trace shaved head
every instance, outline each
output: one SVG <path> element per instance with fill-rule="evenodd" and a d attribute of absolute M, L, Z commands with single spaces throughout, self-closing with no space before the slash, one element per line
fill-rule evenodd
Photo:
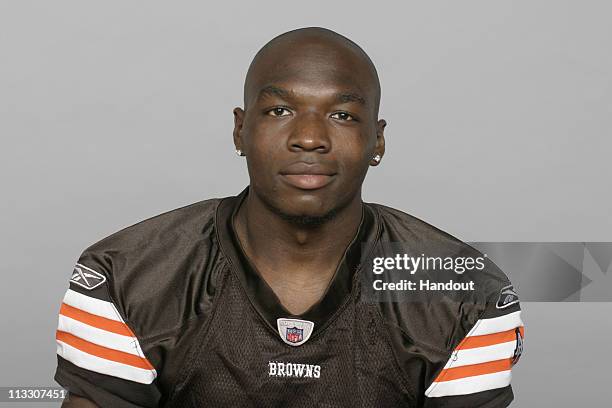
<path fill-rule="evenodd" d="M 254 57 L 249 67 L 244 84 L 244 103 L 246 110 L 261 91 L 275 91 L 274 87 L 267 89 L 271 84 L 281 82 L 291 76 L 302 75 L 315 82 L 324 73 L 334 72 L 339 82 L 353 74 L 358 77 L 361 84 L 360 93 L 352 95 L 347 93 L 348 98 L 354 97 L 369 105 L 377 117 L 380 100 L 380 85 L 378 76 L 375 66 L 367 54 L 355 43 L 349 39 L 329 29 L 314 27 L 310 27 L 289 31 L 274 38 L 262 47 Z M 347 66 L 351 72 L 342 72 Z"/>
<path fill-rule="evenodd" d="M 367 54 L 357 45 L 345 37 L 324 28 L 304 28 L 285 33 L 271 40 L 256 54 L 247 72 L 244 87 L 244 108 L 234 108 L 234 145 L 246 159 L 250 179 L 249 204 L 292 224 L 316 228 L 348 213 L 357 218 L 361 215 L 361 186 L 369 167 L 378 165 L 384 153 L 384 129 L 387 123 L 378 117 L 380 86 L 376 69 Z"/>

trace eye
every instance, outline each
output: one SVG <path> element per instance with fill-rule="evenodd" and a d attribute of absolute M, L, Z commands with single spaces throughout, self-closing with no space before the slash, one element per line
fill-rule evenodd
<path fill-rule="evenodd" d="M 331 118 L 344 121 L 352 121 L 356 119 L 348 113 L 346 112 L 336 112 L 331 115 Z"/>
<path fill-rule="evenodd" d="M 273 116 L 280 117 L 287 116 L 291 115 L 291 110 L 290 112 L 287 108 L 281 107 L 276 107 L 266 112 L 268 115 Z"/>

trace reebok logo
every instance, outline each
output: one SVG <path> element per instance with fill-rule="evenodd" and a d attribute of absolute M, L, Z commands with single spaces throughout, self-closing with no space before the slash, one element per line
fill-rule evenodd
<path fill-rule="evenodd" d="M 513 287 L 513 285 L 509 285 L 501 289 L 499 297 L 496 306 L 497 309 L 501 309 L 506 308 L 510 306 L 519 302 L 518 296 Z"/>
<path fill-rule="evenodd" d="M 106 280 L 105 276 L 81 264 L 77 263 L 73 271 L 70 281 L 71 282 L 88 290 L 94 289 L 104 283 Z"/>

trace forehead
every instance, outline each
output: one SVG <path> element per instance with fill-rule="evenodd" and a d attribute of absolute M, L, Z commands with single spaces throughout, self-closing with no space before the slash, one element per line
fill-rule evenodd
<path fill-rule="evenodd" d="M 247 103 L 257 98 L 261 91 L 271 86 L 276 86 L 303 94 L 313 93 L 318 95 L 342 93 L 355 93 L 363 96 L 368 104 L 374 104 L 376 85 L 376 78 L 371 67 L 364 58 L 355 51 L 347 47 L 331 46 L 327 44 L 314 43 L 279 46 L 265 52 L 258 56 L 249 70 L 245 91 L 245 96 L 249 99 Z"/>

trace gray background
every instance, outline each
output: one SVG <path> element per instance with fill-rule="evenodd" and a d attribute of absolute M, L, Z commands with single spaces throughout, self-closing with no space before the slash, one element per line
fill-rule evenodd
<path fill-rule="evenodd" d="M 118 229 L 154 215 L 201 199 L 238 193 L 248 181 L 244 162 L 232 153 L 232 108 L 241 104 L 241 85 L 249 61 L 260 46 L 277 34 L 301 26 L 319 25 L 334 29 L 360 43 L 377 64 L 383 87 L 381 116 L 387 119 L 387 153 L 380 167 L 371 170 L 365 183 L 364 198 L 402 209 L 468 241 L 612 241 L 610 175 L 612 104 L 611 4 L 605 1 L 407 2 L 240 2 L 28 1 L 0 1 L 0 96 L 1 258 L 0 321 L 2 325 L 0 385 L 51 385 L 55 362 L 54 333 L 58 308 L 75 260 L 85 247 Z M 608 405 L 612 303 L 524 303 L 527 351 L 514 371 L 515 406 L 596 407 Z"/>

